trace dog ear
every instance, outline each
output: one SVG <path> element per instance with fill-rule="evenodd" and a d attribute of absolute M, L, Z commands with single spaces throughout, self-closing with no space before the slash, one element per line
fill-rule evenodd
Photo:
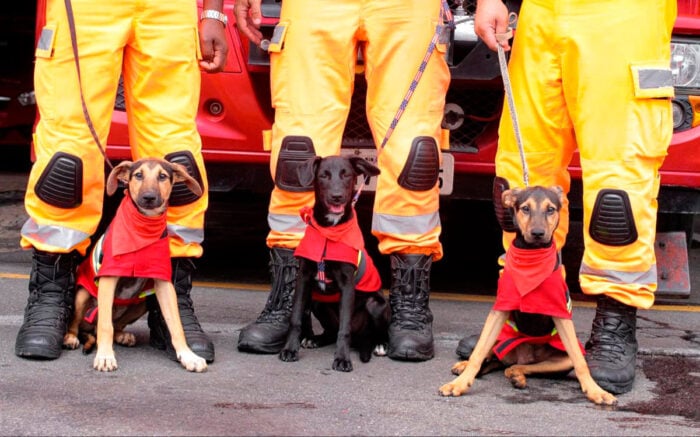
<path fill-rule="evenodd" d="M 559 185 L 555 185 L 549 188 L 553 191 L 553 192 L 557 194 L 560 204 L 562 204 L 565 196 L 563 188 Z"/>
<path fill-rule="evenodd" d="M 170 164 L 173 171 L 173 183 L 184 182 L 188 189 L 194 193 L 198 197 L 202 195 L 202 188 L 198 182 L 190 175 L 185 166 L 178 163 L 171 162 Z"/>
<path fill-rule="evenodd" d="M 360 157 L 353 156 L 353 157 L 348 158 L 354 170 L 359 174 L 361 174 L 367 177 L 375 176 L 380 174 L 380 169 L 365 159 Z"/>
<path fill-rule="evenodd" d="M 501 198 L 502 203 L 504 207 L 509 208 L 515 208 L 517 201 L 517 195 L 519 191 L 516 187 L 516 189 L 509 189 L 503 192 Z"/>
<path fill-rule="evenodd" d="M 110 196 L 115 193 L 118 187 L 118 182 L 121 181 L 128 185 L 129 174 L 133 162 L 126 160 L 128 161 L 123 161 L 113 168 L 109 175 L 107 179 L 106 186 L 106 193 Z"/>
<path fill-rule="evenodd" d="M 315 180 L 318 167 L 322 159 L 321 157 L 315 156 L 304 161 L 296 168 L 299 184 L 303 187 L 311 187 Z"/>

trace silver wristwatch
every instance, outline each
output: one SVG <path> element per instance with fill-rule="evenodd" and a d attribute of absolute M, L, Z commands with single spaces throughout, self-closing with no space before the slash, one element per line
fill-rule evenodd
<path fill-rule="evenodd" d="M 203 10 L 200 17 L 200 21 L 206 18 L 213 19 L 220 21 L 225 26 L 226 26 L 228 21 L 228 17 L 223 13 L 215 10 Z"/>

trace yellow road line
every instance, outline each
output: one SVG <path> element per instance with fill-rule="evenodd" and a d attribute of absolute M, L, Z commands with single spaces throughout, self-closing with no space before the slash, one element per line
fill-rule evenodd
<path fill-rule="evenodd" d="M 194 281 L 193 285 L 198 287 L 207 288 L 216 288 L 236 290 L 268 292 L 271 287 L 267 284 L 258 284 L 227 282 L 210 282 Z M 433 291 L 430 295 L 431 299 L 462 302 L 472 302 L 493 303 L 495 296 L 488 296 L 440 292 Z M 655 305 L 650 309 L 662 311 L 696 312 L 700 313 L 700 305 L 696 306 L 690 305 Z M 0 279 L 21 279 L 25 280 L 29 279 L 29 274 L 24 274 L 4 273 L 0 271 Z M 580 307 L 595 308 L 595 302 L 581 301 L 573 301 L 574 307 Z"/>

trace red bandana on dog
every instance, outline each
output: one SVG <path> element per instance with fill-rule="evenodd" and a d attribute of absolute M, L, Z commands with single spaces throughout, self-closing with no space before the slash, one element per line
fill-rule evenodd
<path fill-rule="evenodd" d="M 169 248 L 169 239 L 167 235 L 165 213 L 157 217 L 146 217 L 139 213 L 127 194 L 122 201 L 111 224 L 103 236 L 98 240 L 90 255 L 78 266 L 76 284 L 86 289 L 92 296 L 97 297 L 98 285 L 97 277 L 104 276 L 134 277 L 160 279 L 167 281 L 171 280 L 172 269 Z M 141 293 L 131 298 L 114 297 L 114 305 L 129 305 L 136 304 L 144 300 L 148 294 L 152 294 L 153 281 L 147 281 Z M 93 323 L 97 314 L 96 307 L 88 310 L 85 319 Z"/>
<path fill-rule="evenodd" d="M 562 318 L 571 319 L 571 301 L 564 277 L 563 265 L 558 265 L 558 256 L 554 243 L 547 248 L 539 249 L 522 249 L 511 245 L 506 254 L 506 260 L 503 272 L 498 282 L 498 288 L 494 309 L 504 311 L 519 310 L 523 312 L 542 314 Z"/>
<path fill-rule="evenodd" d="M 295 251 L 295 256 L 306 258 L 317 262 L 326 261 L 336 261 L 350 263 L 357 267 L 355 290 L 366 292 L 374 292 L 381 289 L 381 280 L 376 268 L 364 247 L 364 240 L 356 218 L 354 211 L 352 217 L 349 221 L 339 225 L 330 227 L 321 227 L 313 217 L 312 208 L 304 207 L 300 212 L 301 216 L 307 224 L 305 234 Z M 336 301 L 340 298 L 339 294 L 329 296 L 314 294 L 314 300 Z"/>
<path fill-rule="evenodd" d="M 116 215 L 105 236 L 104 253 L 101 266 L 96 276 L 118 276 L 141 277 L 159 279 L 167 281 L 171 280 L 172 269 L 169 248 L 169 239 L 167 234 L 165 213 L 155 217 L 147 217 L 140 214 L 129 197 L 125 196 L 118 209 Z"/>

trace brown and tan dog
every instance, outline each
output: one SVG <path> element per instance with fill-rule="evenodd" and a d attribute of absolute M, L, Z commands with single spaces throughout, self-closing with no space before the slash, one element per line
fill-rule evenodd
<path fill-rule="evenodd" d="M 539 314 L 538 305 L 546 305 L 539 295 L 533 294 L 531 299 L 527 300 L 527 293 L 531 290 L 540 290 L 543 284 L 561 284 L 557 290 L 568 294 L 560 270 L 561 266 L 553 242 L 553 235 L 559 221 L 559 212 L 565 195 L 559 186 L 549 188 L 535 186 L 526 188 L 506 190 L 501 196 L 504 207 L 512 209 L 517 230 L 515 239 L 509 250 L 510 254 L 519 250 L 547 249 L 547 259 L 552 256 L 557 259 L 544 261 L 547 266 L 554 266 L 554 270 L 549 269 L 547 278 L 523 292 L 515 291 L 516 299 L 524 294 L 520 302 L 514 303 L 505 296 L 508 289 L 523 288 L 521 284 L 508 278 L 508 269 L 513 270 L 512 264 L 521 257 L 507 254 L 503 275 L 499 281 L 498 294 L 494 307 L 489 313 L 482 331 L 468 361 L 461 361 L 452 366 L 452 372 L 460 376 L 440 387 L 439 393 L 444 396 L 461 396 L 469 390 L 477 376 L 486 372 L 482 367 L 486 359 L 493 362 L 493 351 L 506 322 L 517 320 L 518 327 L 524 332 L 523 325 L 536 325 L 533 330 L 541 333 L 552 328 L 546 324 L 554 326 L 565 352 L 548 344 L 524 341 L 500 358 L 500 364 L 506 367 L 505 374 L 517 388 L 526 388 L 526 374 L 568 373 L 573 368 L 584 393 L 588 399 L 596 404 L 613 405 L 617 403 L 617 399 L 598 385 L 591 376 L 577 337 L 571 317 L 550 302 L 549 314 L 557 313 L 559 317 Z M 568 298 L 560 295 L 559 300 Z"/>
<path fill-rule="evenodd" d="M 190 176 L 184 166 L 155 158 L 144 158 L 135 162 L 123 161 L 112 170 L 107 179 L 106 190 L 108 195 L 115 194 L 120 181 L 127 185 L 126 195 L 105 235 L 113 234 L 108 243 L 106 237 L 101 238 L 92 253 L 79 267 L 73 319 L 64 338 L 64 347 L 74 349 L 80 346 L 80 339 L 84 340 L 83 353 L 89 353 L 96 342 L 98 349 L 92 366 L 98 371 L 115 371 L 118 367 L 112 342 L 126 346 L 134 346 L 136 342 L 135 336 L 123 330 L 147 312 L 144 290 L 153 289 L 167 325 L 178 360 L 188 371 L 201 372 L 207 369 L 206 361 L 191 351 L 186 341 L 178 310 L 175 290 L 169 275 L 170 260 L 164 216 L 173 185 L 181 181 L 194 193 L 199 196 L 202 192 L 200 185 Z M 112 247 L 118 245 L 116 233 L 127 231 L 130 235 L 120 241 L 137 239 L 136 224 L 132 222 L 157 223 L 155 228 L 160 235 L 146 235 L 146 242 L 155 241 L 159 248 L 158 259 L 139 260 L 139 270 L 127 275 L 101 275 L 95 290 L 95 275 L 108 253 L 116 253 Z M 98 314 L 97 322 L 85 320 L 86 311 L 94 307 L 96 302 Z M 151 264 L 166 265 L 164 269 L 148 271 Z M 109 255 L 115 259 L 111 264 L 118 264 L 121 257 Z M 119 271 L 119 267 L 111 267 L 112 272 Z M 144 225 L 148 232 L 153 228 Z"/>

